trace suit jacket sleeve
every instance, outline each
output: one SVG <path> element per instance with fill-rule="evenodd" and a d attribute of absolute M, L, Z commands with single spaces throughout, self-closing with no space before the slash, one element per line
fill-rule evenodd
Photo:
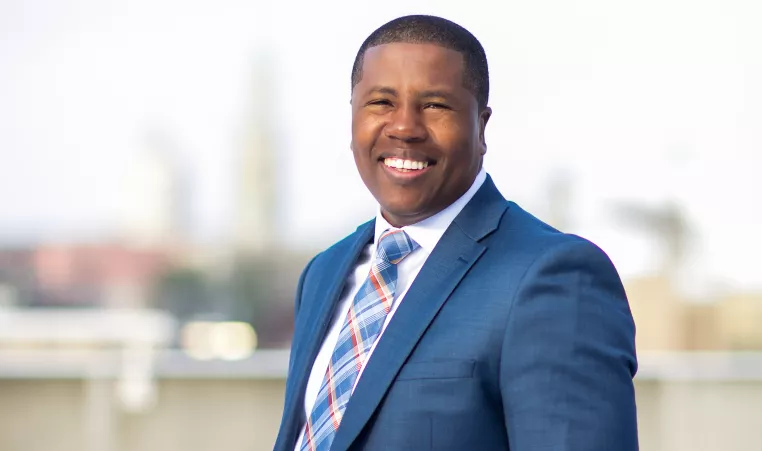
<path fill-rule="evenodd" d="M 576 239 L 547 251 L 530 266 L 517 290 L 505 334 L 500 362 L 500 386 L 510 449 L 520 451 L 548 450 L 579 451 L 636 451 L 638 447 L 636 409 L 632 379 L 637 369 L 635 349 L 635 327 L 621 281 L 610 260 L 599 248 L 584 240 Z"/>

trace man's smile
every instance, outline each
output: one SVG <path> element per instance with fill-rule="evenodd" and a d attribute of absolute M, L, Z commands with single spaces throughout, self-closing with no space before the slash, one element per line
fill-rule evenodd
<path fill-rule="evenodd" d="M 387 158 L 382 161 L 386 166 L 392 168 L 405 172 L 410 171 L 421 170 L 425 168 L 429 165 L 428 161 L 419 161 L 407 159 L 395 158 Z"/>

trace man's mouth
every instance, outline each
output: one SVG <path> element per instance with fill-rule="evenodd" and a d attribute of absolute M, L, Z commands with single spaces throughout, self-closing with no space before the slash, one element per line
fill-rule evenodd
<path fill-rule="evenodd" d="M 429 166 L 429 161 L 422 161 L 406 159 L 396 158 L 385 158 L 383 161 L 384 165 L 390 168 L 403 172 L 407 172 L 423 170 Z"/>

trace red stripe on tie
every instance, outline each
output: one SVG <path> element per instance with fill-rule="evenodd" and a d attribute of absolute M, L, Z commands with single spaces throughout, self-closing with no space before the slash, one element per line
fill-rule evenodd
<path fill-rule="evenodd" d="M 315 451 L 315 446 L 313 442 L 313 434 L 312 430 L 311 423 L 308 418 L 308 420 L 306 426 L 306 437 L 308 446 L 310 451 Z"/>
<path fill-rule="evenodd" d="M 391 306 L 391 297 L 387 295 L 386 290 L 387 285 L 382 277 L 373 269 L 369 275 L 369 279 L 384 306 L 384 309 L 387 314 L 389 313 Z"/>
<path fill-rule="evenodd" d="M 348 315 L 348 324 L 350 331 L 350 336 L 352 341 L 354 354 L 355 365 L 358 371 L 360 371 L 362 364 L 361 360 L 363 356 L 361 347 L 362 339 L 359 328 L 356 326 L 357 324 L 356 316 L 354 310 L 354 304 L 350 308 Z"/>
<path fill-rule="evenodd" d="M 334 430 L 338 429 L 340 418 L 338 418 L 337 407 L 335 392 L 334 380 L 332 376 L 333 370 L 330 360 L 326 377 L 327 381 L 328 395 L 329 413 L 332 419 Z"/>

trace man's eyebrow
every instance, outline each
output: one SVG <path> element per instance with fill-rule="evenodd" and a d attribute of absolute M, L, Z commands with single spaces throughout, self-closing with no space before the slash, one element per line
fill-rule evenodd
<path fill-rule="evenodd" d="M 398 94 L 396 90 L 390 87 L 386 86 L 374 86 L 367 91 L 366 94 L 367 95 L 375 93 L 380 94 L 385 94 L 389 95 L 394 96 L 396 97 Z"/>
<path fill-rule="evenodd" d="M 443 89 L 435 89 L 431 90 L 420 91 L 417 95 L 418 98 L 434 98 L 449 99 L 452 97 L 452 93 Z M 382 86 L 374 86 L 368 89 L 365 95 L 378 94 L 384 94 L 396 97 L 398 96 L 398 91 L 391 87 L 387 86 Z"/>
<path fill-rule="evenodd" d="M 451 93 L 447 91 L 443 90 L 426 90 L 428 91 L 423 91 L 418 94 L 418 97 L 423 98 L 442 98 L 446 99 L 451 97 Z"/>

